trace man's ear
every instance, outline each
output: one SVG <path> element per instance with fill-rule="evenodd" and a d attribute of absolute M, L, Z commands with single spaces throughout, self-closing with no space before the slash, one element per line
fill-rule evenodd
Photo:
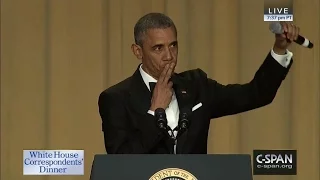
<path fill-rule="evenodd" d="M 143 56 L 142 53 L 142 49 L 139 45 L 135 44 L 132 44 L 131 48 L 133 53 L 137 58 L 141 60 Z"/>

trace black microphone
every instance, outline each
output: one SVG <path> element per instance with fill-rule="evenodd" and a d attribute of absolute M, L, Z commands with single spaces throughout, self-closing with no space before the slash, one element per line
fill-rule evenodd
<path fill-rule="evenodd" d="M 163 130 L 167 130 L 167 122 L 165 110 L 162 108 L 157 108 L 155 111 L 156 122 L 158 127 Z"/>
<path fill-rule="evenodd" d="M 284 31 L 282 25 L 281 26 L 280 22 L 271 22 L 269 26 L 270 31 L 276 34 L 282 34 Z M 300 35 L 299 34 L 297 40 L 294 40 L 294 42 L 298 43 L 296 44 L 302 45 L 304 47 L 311 48 L 309 49 L 313 48 L 313 43 L 309 40 L 306 38 Z"/>
<path fill-rule="evenodd" d="M 179 115 L 179 121 L 178 125 L 179 127 L 179 131 L 183 132 L 187 130 L 188 129 L 190 124 L 189 120 L 189 116 L 191 112 L 191 110 L 186 109 L 182 109 Z"/>

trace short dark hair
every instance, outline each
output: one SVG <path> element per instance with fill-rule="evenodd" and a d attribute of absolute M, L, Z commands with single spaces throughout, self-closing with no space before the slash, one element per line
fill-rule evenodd
<path fill-rule="evenodd" d="M 177 32 L 176 27 L 174 23 L 171 18 L 170 18 L 164 14 L 160 13 L 148 13 L 139 19 L 135 25 L 134 30 L 134 39 L 136 44 L 142 47 L 143 41 L 143 37 L 148 30 L 151 29 L 163 29 L 171 27 L 173 27 L 175 31 L 175 32 L 177 36 Z"/>

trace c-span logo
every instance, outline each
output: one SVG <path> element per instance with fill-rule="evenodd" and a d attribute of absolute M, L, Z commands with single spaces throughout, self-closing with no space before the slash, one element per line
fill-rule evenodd
<path fill-rule="evenodd" d="M 177 168 L 169 168 L 158 171 L 148 180 L 197 180 L 197 178 L 189 172 L 185 170 Z"/>
<path fill-rule="evenodd" d="M 253 153 L 254 162 L 253 165 L 254 171 L 254 175 L 296 175 L 297 173 L 297 151 L 295 150 L 254 150 Z"/>

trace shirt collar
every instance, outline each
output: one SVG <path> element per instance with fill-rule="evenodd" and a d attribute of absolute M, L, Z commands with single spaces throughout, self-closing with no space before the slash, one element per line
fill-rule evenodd
<path fill-rule="evenodd" d="M 142 63 L 139 68 L 140 73 L 144 82 L 149 90 L 150 92 L 150 88 L 149 83 L 152 82 L 156 82 L 158 81 L 144 71 L 142 68 L 142 64 L 143 65 Z"/>

